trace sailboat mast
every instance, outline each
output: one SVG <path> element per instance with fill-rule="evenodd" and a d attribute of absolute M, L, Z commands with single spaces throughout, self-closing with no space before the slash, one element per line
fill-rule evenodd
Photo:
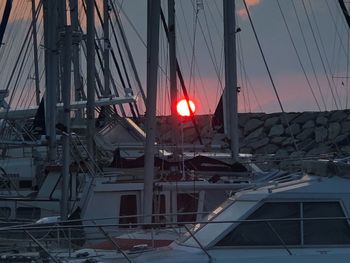
<path fill-rule="evenodd" d="M 58 10 L 58 1 L 43 1 L 44 7 L 44 20 L 45 24 L 44 28 L 45 40 L 45 47 L 46 89 L 46 103 L 45 107 L 46 111 L 45 117 L 46 119 L 46 130 L 48 137 L 48 158 L 51 163 L 56 161 L 57 142 L 56 137 L 56 105 L 57 101 L 58 79 L 58 40 L 57 42 L 58 34 L 58 18 L 57 14 Z"/>
<path fill-rule="evenodd" d="M 72 53 L 71 49 L 72 45 L 72 30 L 71 26 L 65 26 L 63 42 L 62 48 L 63 56 L 63 62 L 62 87 L 61 89 L 62 93 L 63 109 L 64 125 L 66 129 L 63 138 L 63 160 L 62 183 L 61 210 L 61 219 L 66 221 L 68 214 L 68 206 L 69 182 L 70 152 L 70 125 L 71 117 L 70 119 L 71 87 L 71 58 Z"/>
<path fill-rule="evenodd" d="M 87 71 L 87 107 L 86 111 L 87 125 L 87 141 L 88 151 L 91 158 L 94 158 L 94 139 L 93 139 L 95 131 L 95 119 L 94 115 L 95 99 L 95 25 L 94 4 L 94 0 L 86 0 L 87 12 Z"/>
<path fill-rule="evenodd" d="M 232 154 L 232 160 L 234 163 L 237 159 L 239 150 L 238 139 L 238 114 L 237 110 L 238 106 L 237 99 L 237 80 L 236 49 L 236 45 L 235 36 L 236 32 L 235 9 L 235 0 L 223 0 L 224 26 L 224 37 L 225 71 L 225 91 L 224 95 L 225 100 L 224 107 L 224 116 L 225 124 L 227 135 L 230 140 L 230 146 Z"/>
<path fill-rule="evenodd" d="M 160 0 L 148 0 L 147 13 L 147 88 L 146 111 L 146 134 L 145 157 L 145 171 L 144 182 L 143 205 L 143 221 L 146 225 L 152 222 L 153 186 L 154 174 L 155 133 L 156 123 L 156 109 L 157 87 L 158 60 L 159 58 L 159 36 L 160 14 Z"/>
<path fill-rule="evenodd" d="M 80 59 L 79 61 L 80 53 L 80 37 L 76 37 L 75 36 L 73 43 L 73 48 L 72 52 L 73 52 L 72 58 L 73 62 L 74 82 L 74 97 L 75 101 L 79 101 L 82 100 L 82 82 L 80 72 Z M 79 9 L 78 0 L 70 0 L 69 3 L 70 3 L 70 7 L 71 21 L 72 30 L 76 36 L 80 33 L 79 24 L 79 20 L 78 15 Z M 75 112 L 75 118 L 82 118 L 82 110 L 80 109 Z"/>
<path fill-rule="evenodd" d="M 178 151 L 177 146 L 179 142 L 178 136 L 179 132 L 178 125 L 178 118 L 177 114 L 176 105 L 178 99 L 177 88 L 176 68 L 177 64 L 176 53 L 176 38 L 175 15 L 175 0 L 168 0 L 168 32 L 167 37 L 168 35 L 169 49 L 169 58 L 170 92 L 171 118 L 172 130 L 172 142 L 175 146 L 173 156 L 177 157 Z"/>
<path fill-rule="evenodd" d="M 35 84 L 36 104 L 39 105 L 40 103 L 40 94 L 39 77 L 38 58 L 38 53 L 37 34 L 37 28 L 36 23 L 37 25 L 36 15 L 36 11 L 35 0 L 32 0 L 32 31 L 33 43 L 34 63 L 34 72 Z"/>
<path fill-rule="evenodd" d="M 176 67 L 176 44 L 175 39 L 176 41 L 175 34 L 176 34 L 175 27 L 175 1 L 173 0 L 168 0 L 168 32 L 169 44 L 169 48 L 170 80 L 170 86 L 171 108 L 171 114 L 173 121 L 173 125 L 177 124 L 176 102 L 177 100 L 177 90 Z"/>
<path fill-rule="evenodd" d="M 109 70 L 110 65 L 109 52 L 110 48 L 109 33 L 109 0 L 104 0 L 103 3 L 103 24 L 104 44 L 103 48 L 104 68 L 104 96 L 107 97 L 110 95 L 110 68 Z"/>

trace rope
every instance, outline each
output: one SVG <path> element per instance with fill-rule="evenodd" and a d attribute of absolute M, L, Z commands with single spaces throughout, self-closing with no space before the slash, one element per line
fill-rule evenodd
<path fill-rule="evenodd" d="M 315 14 L 312 5 L 310 1 L 309 3 L 311 14 L 312 16 L 316 27 L 316 31 L 318 35 L 320 42 L 322 50 L 323 51 L 326 64 L 330 73 L 330 75 L 333 75 L 331 66 L 330 65 L 325 47 L 320 31 Z M 332 77 L 332 82 L 335 90 L 335 94 L 337 97 L 339 101 L 340 108 L 342 107 L 341 102 L 340 96 L 339 96 L 337 87 L 336 86 L 333 78 Z M 327 76 L 329 80 L 329 76 L 327 74 Z"/>
<path fill-rule="evenodd" d="M 241 57 L 238 57 L 240 63 L 243 64 L 244 75 L 246 82 L 246 87 L 251 89 L 252 92 L 255 100 L 258 106 L 260 111 L 263 112 L 264 112 L 262 107 L 255 92 L 254 87 L 250 81 L 246 70 L 244 58 L 243 54 L 244 54 L 243 50 L 243 46 L 241 38 L 239 34 L 237 35 L 238 43 L 238 44 L 240 47 L 242 55 Z"/>
<path fill-rule="evenodd" d="M 286 124 L 290 131 L 291 137 L 296 150 L 298 150 L 298 146 L 297 145 L 292 131 L 286 114 L 283 107 L 276 87 L 274 82 L 268 65 L 264 54 L 258 37 L 251 17 L 250 12 L 247 6 L 246 1 L 247 0 L 243 0 L 244 5 L 250 22 L 254 35 L 258 45 L 259 50 L 262 56 L 263 61 L 265 65 L 268 75 L 279 104 L 282 112 L 284 114 L 282 114 L 285 119 Z"/>
<path fill-rule="evenodd" d="M 291 2 L 293 6 L 293 10 L 296 16 L 299 28 L 300 29 L 304 45 L 306 49 L 307 55 L 312 68 L 313 73 L 318 89 L 323 103 L 324 109 L 327 110 L 327 108 L 324 96 L 323 95 L 319 81 L 317 76 L 316 71 L 311 55 L 310 50 L 307 44 L 306 39 L 303 28 L 300 21 L 300 18 L 296 9 L 296 7 L 293 0 Z"/>
<path fill-rule="evenodd" d="M 319 111 L 321 111 L 320 105 L 319 104 L 312 87 L 303 64 L 301 60 L 301 58 L 297 49 L 294 41 L 285 16 L 283 11 L 279 2 L 279 0 L 276 0 L 278 6 L 283 19 L 285 25 L 291 42 L 294 50 L 296 54 L 298 61 L 302 70 L 308 85 L 314 99 L 317 105 Z"/>
<path fill-rule="evenodd" d="M 326 68 L 324 61 L 322 57 L 319 45 L 317 41 L 315 33 L 313 28 L 311 22 L 308 12 L 306 8 L 304 0 L 302 0 L 303 8 L 306 15 L 309 26 L 312 33 L 313 38 L 316 46 L 319 57 L 321 61 L 322 65 L 325 75 L 326 79 L 327 79 L 330 91 L 334 102 L 337 110 L 339 110 L 339 108 L 336 100 L 335 95 L 331 86 L 331 85 Z"/>

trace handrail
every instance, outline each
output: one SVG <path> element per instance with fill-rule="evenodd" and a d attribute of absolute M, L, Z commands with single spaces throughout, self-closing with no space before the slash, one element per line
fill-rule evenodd
<path fill-rule="evenodd" d="M 289 255 L 291 256 L 293 255 L 289 248 L 288 248 L 286 244 L 282 238 L 278 233 L 272 226 L 269 221 L 266 221 L 266 223 L 268 226 L 273 232 L 279 240 L 284 248 L 285 248 Z"/>
<path fill-rule="evenodd" d="M 184 226 L 185 228 L 190 235 L 196 242 L 204 253 L 208 256 L 209 262 L 212 262 L 212 258 L 211 255 L 210 255 L 199 241 L 188 228 L 185 224 Z"/>
<path fill-rule="evenodd" d="M 56 263 L 60 263 L 60 261 L 56 259 L 53 255 L 51 255 L 45 247 L 41 245 L 39 241 L 37 240 L 36 239 L 36 238 L 27 231 L 23 231 L 31 238 L 29 239 L 33 240 L 33 242 L 37 244 L 40 248 L 41 249 Z"/>
<path fill-rule="evenodd" d="M 127 255 L 113 239 L 101 226 L 97 226 L 97 227 L 103 234 L 113 245 L 117 250 L 117 251 L 121 253 L 129 263 L 132 263 L 133 262 Z"/>
<path fill-rule="evenodd" d="M 319 220 L 323 221 L 332 220 L 350 220 L 350 217 L 311 217 L 309 218 L 282 218 L 274 219 L 270 218 L 266 219 L 256 219 L 234 220 L 208 221 L 202 220 L 203 221 L 187 222 L 174 222 L 146 223 L 148 224 L 140 223 L 130 223 L 118 224 L 114 223 L 96 224 L 88 224 L 80 225 L 82 224 L 70 225 L 59 225 L 45 224 L 38 226 L 35 224 L 29 224 L 25 225 L 4 227 L 0 228 L 0 232 L 4 231 L 15 230 L 24 231 L 24 230 L 57 229 L 82 228 L 96 228 L 96 226 L 105 227 L 116 227 L 145 226 L 152 227 L 168 225 L 171 226 L 183 225 L 206 224 L 217 224 L 238 223 L 273 222 L 279 222 L 302 221 L 306 221 Z M 60 221 L 63 223 L 78 221 L 83 221 L 81 220 L 74 220 L 70 221 Z M 106 220 L 105 218 L 100 220 Z M 89 221 L 94 221 L 90 219 Z"/>
<path fill-rule="evenodd" d="M 91 228 L 100 230 L 103 235 L 100 235 L 93 238 L 89 238 L 86 240 L 104 240 L 108 239 L 113 245 L 123 256 L 129 263 L 134 262 L 126 252 L 122 251 L 117 241 L 112 238 L 113 234 L 109 233 L 103 228 L 107 227 L 126 226 L 130 224 L 98 224 L 94 222 L 90 225 L 49 225 L 49 224 L 40 226 L 30 225 L 29 226 L 23 225 L 16 227 L 8 227 L 0 228 L 0 235 L 2 231 L 11 232 L 22 231 L 51 258 L 57 263 L 60 262 L 57 256 L 55 259 L 46 246 L 51 244 L 53 248 L 57 248 L 57 238 L 69 240 L 69 244 L 75 240 L 79 240 L 79 236 L 63 235 L 64 236 L 58 234 L 57 237 L 44 234 L 48 231 L 60 233 L 59 231 L 63 231 L 64 234 L 68 230 L 73 230 L 77 228 Z M 288 253 L 291 257 L 293 255 L 287 244 L 279 234 L 273 227 L 273 222 L 294 221 L 323 220 L 348 220 L 350 217 L 317 217 L 313 218 L 302 218 L 268 219 L 240 220 L 229 220 L 206 222 L 198 222 L 196 223 L 219 224 L 253 222 L 265 222 L 277 237 L 280 242 L 280 244 Z M 186 224 L 181 228 L 186 230 L 187 238 L 192 238 L 198 245 L 200 249 L 204 252 L 211 263 L 212 258 L 208 251 L 208 247 L 203 246 L 197 238 L 196 233 Z M 33 235 L 29 233 L 30 230 L 42 230 L 45 237 L 40 239 L 43 243 L 45 240 L 46 248 Z M 26 241 L 22 239 L 17 242 L 16 239 L 6 238 L 7 244 L 14 242 L 17 244 L 25 244 Z M 151 223 L 146 226 L 156 227 L 165 223 Z M 169 223 L 169 225 L 177 225 L 177 223 Z M 0 242 L 6 240 L 0 238 Z M 35 232 L 36 235 L 41 233 L 39 232 Z M 138 224 L 140 226 L 146 224 Z M 185 240 L 179 241 L 181 243 Z M 61 243 L 62 244 L 66 244 L 65 242 Z M 99 232 L 93 232 L 96 234 Z"/>

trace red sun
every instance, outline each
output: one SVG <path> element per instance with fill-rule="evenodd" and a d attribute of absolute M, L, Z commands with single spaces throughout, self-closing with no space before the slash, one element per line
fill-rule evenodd
<path fill-rule="evenodd" d="M 183 99 L 178 102 L 176 107 L 177 111 L 178 114 L 183 117 L 187 117 L 191 116 L 191 113 L 188 106 L 189 105 L 191 109 L 192 113 L 194 113 L 196 109 L 194 102 L 191 100 L 190 100 Z"/>

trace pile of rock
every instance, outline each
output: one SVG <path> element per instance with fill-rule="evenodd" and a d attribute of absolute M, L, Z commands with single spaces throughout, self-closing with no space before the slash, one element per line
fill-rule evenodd
<path fill-rule="evenodd" d="M 240 114 L 239 118 L 240 140 L 241 142 L 240 151 L 244 153 L 261 154 L 275 154 L 275 157 L 292 157 L 315 156 L 322 154 L 335 152 L 341 155 L 350 155 L 350 115 L 348 110 L 342 111 L 320 112 L 285 113 L 263 114 Z"/>
<path fill-rule="evenodd" d="M 239 113 L 239 128 L 240 152 L 261 155 L 272 154 L 277 158 L 315 156 L 328 153 L 336 153 L 341 156 L 346 156 L 350 155 L 350 110 L 344 110 L 340 111 L 318 112 L 282 113 L 274 113 L 270 114 L 260 113 Z M 212 129 L 211 124 L 211 120 L 212 116 L 208 115 L 196 116 L 196 121 L 198 125 L 198 129 L 204 144 L 228 143 L 224 135 Z M 158 140 L 164 143 L 170 143 L 174 138 L 174 134 L 169 117 L 158 117 Z M 184 143 L 198 143 L 197 133 L 193 127 L 191 121 L 180 122 L 178 132 L 182 129 L 183 133 Z"/>

